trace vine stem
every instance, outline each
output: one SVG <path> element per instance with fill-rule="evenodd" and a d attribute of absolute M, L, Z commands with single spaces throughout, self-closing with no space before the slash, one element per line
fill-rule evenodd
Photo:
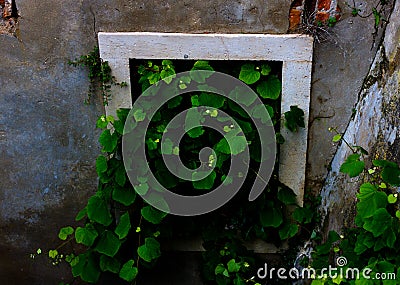
<path fill-rule="evenodd" d="M 350 148 L 353 153 L 357 153 L 357 152 L 354 148 L 354 147 L 349 144 L 340 132 L 338 132 L 336 128 L 330 128 L 330 130 L 332 130 L 337 134 L 341 135 L 341 140 Z"/>
<path fill-rule="evenodd" d="M 140 247 L 141 243 L 141 235 L 139 232 L 138 243 L 138 248 Z M 136 260 L 136 266 L 139 270 L 139 258 L 140 260 L 139 254 Z M 140 215 L 140 218 L 138 226 L 140 229 L 142 221 L 143 217 L 144 216 Z M 137 279 L 135 278 L 133 282 L 130 284 L 135 284 L 137 283 Z"/>
<path fill-rule="evenodd" d="M 74 238 L 74 236 L 71 237 L 56 248 L 54 249 L 57 250 L 61 248 L 72 241 Z"/>

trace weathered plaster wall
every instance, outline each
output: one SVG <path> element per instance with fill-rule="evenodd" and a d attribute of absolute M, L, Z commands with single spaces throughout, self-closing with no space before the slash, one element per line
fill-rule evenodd
<path fill-rule="evenodd" d="M 47 0 L 16 0 L 20 16 L 13 35 L 0 34 L 0 255 L 0 284 L 58 284 L 59 279 L 69 276 L 68 270 L 57 269 L 46 263 L 44 258 L 35 262 L 29 259 L 29 254 L 41 247 L 44 251 L 55 244 L 58 227 L 69 224 L 85 202 L 85 198 L 96 190 L 96 176 L 93 162 L 100 151 L 97 142 L 98 132 L 94 129 L 96 117 L 104 111 L 99 98 L 94 105 L 87 106 L 83 105 L 88 88 L 85 69 L 69 67 L 66 62 L 90 51 L 96 43 L 96 34 L 100 31 L 151 31 L 164 32 L 285 33 L 289 27 L 288 18 L 291 0 L 243 0 L 191 1 L 175 0 L 153 1 L 130 1 L 79 0 L 75 1 Z M 336 126 L 343 131 L 350 118 L 352 106 L 356 103 L 362 83 L 375 54 L 376 46 L 371 51 L 373 19 L 353 18 L 344 1 L 337 1 L 343 12 L 342 18 L 328 35 L 329 41 L 316 45 L 315 50 L 312 92 L 311 129 L 309 152 L 309 187 L 318 192 L 327 171 L 327 167 L 337 147 L 331 143 L 327 127 Z M 356 1 L 357 6 L 368 11 L 373 0 Z M 388 146 L 391 153 L 399 152 L 392 146 Z M 392 63 L 392 68 L 396 71 L 396 64 Z"/>
<path fill-rule="evenodd" d="M 97 186 L 94 160 L 100 152 L 97 142 L 98 133 L 95 129 L 95 119 L 104 111 L 99 98 L 94 105 L 86 106 L 82 104 L 89 88 L 85 69 L 69 67 L 67 61 L 91 50 L 96 44 L 96 33 L 101 31 L 228 32 L 286 33 L 290 0 L 230 1 L 184 1 L 180 0 L 160 1 L 104 1 L 16 0 L 20 16 L 18 26 L 8 34 L 0 34 L 0 276 L 0 284 L 56 284 L 64 277 L 69 276 L 68 271 L 52 267 L 43 256 L 39 261 L 33 262 L 28 256 L 40 247 L 44 251 L 57 244 L 58 227 L 70 224 L 77 212 L 85 202 L 87 196 L 95 192 Z"/>
<path fill-rule="evenodd" d="M 351 145 L 358 145 L 370 152 L 369 159 L 388 159 L 400 163 L 400 107 L 399 103 L 400 89 L 400 34 L 399 30 L 400 20 L 400 3 L 397 1 L 388 25 L 382 45 L 377 53 L 370 71 L 363 87 L 354 117 L 346 129 L 344 137 Z M 324 226 L 326 230 L 341 230 L 343 226 L 352 224 L 354 218 L 356 193 L 359 185 L 359 181 L 350 179 L 343 174 L 339 173 L 340 166 L 351 151 L 343 142 L 339 147 L 332 164 L 332 169 L 329 174 L 321 193 L 323 199 L 321 208 L 325 216 Z"/>
<path fill-rule="evenodd" d="M 344 131 L 352 115 L 352 111 L 357 101 L 364 80 L 372 63 L 384 29 L 380 29 L 375 39 L 375 45 L 373 36 L 374 28 L 374 17 L 364 18 L 351 16 L 352 9 L 345 3 L 353 1 L 338 1 L 337 3 L 341 10 L 341 18 L 333 28 L 327 33 L 321 31 L 316 34 L 324 41 L 316 45 L 314 52 L 314 66 L 312 82 L 312 92 L 310 118 L 310 130 L 308 156 L 308 168 L 307 172 L 308 186 L 314 193 L 318 193 L 327 174 L 333 156 L 336 151 L 337 145 L 332 143 L 329 138 L 333 135 L 328 131 L 328 127 L 336 127 L 340 132 Z M 366 15 L 371 11 L 373 6 L 377 1 L 368 0 L 366 1 L 355 1 L 355 7 L 361 10 L 359 14 Z M 386 15 L 390 14 L 390 5 L 386 10 Z"/>

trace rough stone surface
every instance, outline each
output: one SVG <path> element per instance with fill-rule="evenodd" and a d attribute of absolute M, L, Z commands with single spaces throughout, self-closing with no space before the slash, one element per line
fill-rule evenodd
<path fill-rule="evenodd" d="M 338 145 L 330 141 L 332 134 L 328 131 L 328 127 L 336 127 L 340 133 L 344 131 L 352 115 L 352 110 L 358 100 L 359 94 L 365 78 L 372 63 L 384 29 L 380 29 L 375 41 L 372 34 L 374 30 L 374 21 L 373 17 L 366 18 L 352 17 L 351 13 L 352 9 L 346 5 L 344 1 L 337 1 L 342 10 L 342 16 L 335 26 L 326 33 L 320 31 L 316 36 L 322 40 L 321 44 L 317 41 L 314 50 L 314 60 L 312 84 L 312 92 L 310 118 L 310 129 L 308 154 L 307 185 L 314 193 L 318 193 L 327 174 L 334 154 Z M 372 8 L 373 0 L 366 1 L 355 1 L 357 8 L 361 9 L 361 14 L 366 15 Z"/>
<path fill-rule="evenodd" d="M 397 2 L 385 35 L 383 43 L 376 56 L 360 96 L 360 100 L 357 104 L 354 116 L 345 132 L 344 137 L 351 145 L 359 145 L 366 149 L 369 153 L 367 161 L 373 159 L 387 159 L 400 163 L 399 148 L 400 128 L 399 130 L 400 118 L 399 98 L 400 90 L 400 67 L 397 54 L 400 49 L 400 37 L 398 30 L 400 15 L 400 3 Z M 340 231 L 343 226 L 351 226 L 355 213 L 356 192 L 360 183 L 359 179 L 350 179 L 343 174 L 339 173 L 340 166 L 351 151 L 343 142 L 339 147 L 331 165 L 332 169 L 329 173 L 327 180 L 321 193 L 322 199 L 322 211 L 325 217 L 324 225 L 325 231 L 332 230 Z"/>
<path fill-rule="evenodd" d="M 195 32 L 199 33 L 208 32 L 225 32 L 229 33 L 240 32 L 285 33 L 288 28 L 288 17 L 291 0 L 277 0 L 243 1 L 235 0 L 199 1 L 168 0 L 158 1 L 135 1 L 131 0 L 127 1 L 118 0 L 116 1 L 87 1 L 86 9 L 90 11 L 95 20 L 96 28 L 99 31 L 116 32 L 133 32 L 137 31 L 160 32 Z"/>
<path fill-rule="evenodd" d="M 97 31 L 120 31 L 209 32 L 222 32 L 285 33 L 288 27 L 288 16 L 290 4 L 289 0 L 235 1 L 85 1 L 16 0 L 20 16 L 18 29 L 11 33 L 0 35 L 0 178 L 0 284 L 42 284 L 57 284 L 61 281 L 70 281 L 70 272 L 65 266 L 53 267 L 43 255 L 31 260 L 28 255 L 41 248 L 43 252 L 58 245 L 57 234 L 59 228 L 70 224 L 87 199 L 97 189 L 97 183 L 94 162 L 100 151 L 97 141 L 99 133 L 94 129 L 97 116 L 104 112 L 100 97 L 94 105 L 87 106 L 83 105 L 88 89 L 87 72 L 82 68 L 74 68 L 67 65 L 67 61 L 89 52 L 97 43 Z"/>

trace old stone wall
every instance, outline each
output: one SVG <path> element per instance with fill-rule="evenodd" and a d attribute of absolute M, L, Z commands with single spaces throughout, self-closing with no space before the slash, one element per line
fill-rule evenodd
<path fill-rule="evenodd" d="M 97 42 L 96 36 L 99 31 L 137 31 L 215 33 L 286 33 L 289 27 L 289 7 L 301 7 L 302 1 L 278 0 L 241 1 L 237 0 L 197 1 L 170 0 L 156 1 L 129 1 L 79 0 L 75 1 L 45 0 L 0 1 L 2 12 L 6 3 L 14 3 L 19 13 L 1 18 L 0 27 L 0 284 L 57 284 L 71 275 L 65 267 L 54 267 L 44 258 L 34 261 L 28 257 L 40 247 L 44 252 L 58 243 L 57 235 L 59 227 L 71 224 L 77 211 L 81 209 L 89 195 L 95 192 L 97 185 L 94 161 L 100 151 L 97 139 L 99 134 L 95 127 L 96 117 L 104 112 L 100 97 L 95 99 L 93 105 L 83 105 L 88 89 L 87 72 L 82 68 L 73 68 L 66 62 L 90 51 Z M 322 30 L 317 31 L 320 41 L 315 45 L 308 164 L 308 187 L 317 193 L 323 182 L 336 147 L 330 141 L 330 135 L 327 130 L 332 125 L 344 130 L 352 114 L 352 108 L 358 100 L 358 94 L 376 52 L 377 45 L 373 45 L 373 19 L 352 18 L 350 8 L 343 1 L 332 0 L 329 7 L 340 7 L 340 21 L 326 33 Z M 368 13 L 375 0 L 355 1 L 357 7 Z M 292 28 L 291 32 L 303 32 L 313 25 L 307 20 L 300 25 Z M 324 12 L 326 7 L 316 7 Z M 394 154 L 397 150 L 388 148 Z"/>
<path fill-rule="evenodd" d="M 209 32 L 227 32 L 286 33 L 290 0 L 232 1 L 100 1 L 16 0 L 19 15 L 17 26 L 10 30 L 9 21 L 13 19 L 7 16 L 1 19 L 0 31 L 0 215 L 0 284 L 57 284 L 70 274 L 66 268 L 52 267 L 43 255 L 35 262 L 28 257 L 39 248 L 44 252 L 58 244 L 57 235 L 59 227 L 71 224 L 76 214 L 83 206 L 87 197 L 95 192 L 97 185 L 94 162 L 100 151 L 97 140 L 99 134 L 95 127 L 96 118 L 104 112 L 100 97 L 87 107 L 83 103 L 88 91 L 87 72 L 82 68 L 72 68 L 66 62 L 90 51 L 97 43 L 97 31 L 110 31 Z M 11 1 L 0 1 L 3 12 Z"/>
<path fill-rule="evenodd" d="M 399 103 L 400 85 L 400 32 L 399 28 L 400 10 L 400 3 L 397 2 L 392 14 L 382 43 L 375 57 L 373 64 L 361 90 L 358 103 L 355 108 L 354 116 L 347 127 L 344 136 L 350 145 L 356 145 L 361 146 L 369 152 L 368 161 L 375 159 L 386 159 L 400 163 L 400 126 L 400 107 Z M 359 179 L 349 179 L 346 175 L 339 173 L 340 166 L 351 152 L 348 146 L 342 142 L 334 158 L 326 181 L 321 193 L 323 199 L 322 210 L 325 217 L 324 225 L 325 231 L 332 230 L 340 231 L 346 225 L 351 226 L 354 219 L 356 194 L 360 183 Z M 371 166 L 370 162 L 367 166 Z"/>

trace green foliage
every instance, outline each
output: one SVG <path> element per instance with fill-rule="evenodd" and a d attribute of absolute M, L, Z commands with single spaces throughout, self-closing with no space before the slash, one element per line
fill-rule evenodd
<path fill-rule="evenodd" d="M 89 104 L 93 95 L 100 91 L 103 99 L 103 104 L 107 105 L 110 99 L 111 95 L 110 91 L 112 85 L 117 85 L 121 87 L 127 86 L 126 82 L 117 83 L 115 79 L 111 74 L 111 69 L 107 61 L 103 61 L 100 57 L 98 47 L 94 47 L 94 49 L 86 55 L 82 55 L 80 58 L 73 61 L 69 61 L 68 64 L 75 66 L 85 66 L 88 70 L 88 77 L 90 82 L 90 86 L 87 99 L 85 99 L 85 104 Z"/>
<path fill-rule="evenodd" d="M 343 268 L 357 268 L 361 272 L 366 269 L 372 271 L 369 275 L 372 279 L 365 279 L 362 275 L 359 280 L 346 279 L 342 277 L 340 281 L 334 279 L 314 280 L 311 284 L 399 284 L 400 278 L 400 261 L 398 257 L 400 253 L 400 241 L 398 237 L 400 233 L 400 213 L 398 209 L 400 205 L 397 199 L 398 173 L 399 166 L 395 163 L 385 160 L 372 160 L 373 168 L 365 170 L 365 163 L 361 159 L 366 152 L 362 147 L 350 146 L 349 142 L 344 141 L 353 151 L 357 151 L 348 157 L 341 167 L 341 171 L 352 177 L 362 175 L 364 181 L 360 186 L 357 195 L 355 225 L 344 228 L 344 236 L 338 239 L 338 234 L 333 232 L 337 238 L 330 237 L 326 243 L 318 246 L 312 256 L 313 260 L 312 266 L 317 269 L 328 266 L 329 257 L 333 255 L 346 257 L 348 262 Z M 376 273 L 396 273 L 396 280 L 381 280 L 373 278 Z M 295 214 L 299 220 L 303 217 L 299 214 Z"/>
<path fill-rule="evenodd" d="M 346 173 L 351 177 L 355 177 L 359 175 L 364 169 L 365 165 L 364 161 L 360 161 L 361 154 L 356 153 L 349 156 L 346 160 L 341 166 L 340 168 L 340 172 L 345 173 Z"/>
<path fill-rule="evenodd" d="M 74 233 L 74 229 L 72 227 L 68 226 L 68 227 L 61 228 L 58 235 L 59 239 L 64 240 L 65 240 L 69 237 L 68 236 L 73 234 Z"/>
<path fill-rule="evenodd" d="M 117 111 L 117 117 L 101 116 L 95 125 L 102 130 L 99 140 L 103 152 L 94 162 L 99 179 L 98 190 L 88 201 L 86 207 L 77 214 L 76 221 L 80 221 L 80 226 L 61 228 L 59 238 L 64 242 L 60 247 L 70 242 L 79 243 L 81 248 L 78 255 L 70 254 L 61 257 L 59 248 L 50 252 L 52 258 L 67 261 L 71 267 L 73 275 L 89 283 L 96 283 L 104 271 L 128 282 L 134 282 L 142 266 L 148 268 L 154 265 L 162 253 L 161 243 L 176 238 L 189 238 L 202 235 L 207 250 L 204 254 L 204 279 L 212 284 L 239 285 L 254 283 L 251 279 L 255 266 L 255 255 L 243 246 L 243 241 L 258 238 L 279 245 L 282 241 L 291 240 L 298 236 L 303 224 L 309 224 L 315 219 L 315 213 L 310 206 L 301 208 L 296 205 L 296 195 L 274 178 L 260 197 L 254 202 L 246 202 L 244 197 L 232 202 L 214 213 L 188 219 L 183 223 L 177 218 L 169 215 L 149 205 L 142 199 L 136 199 L 137 193 L 144 196 L 152 186 L 145 173 L 133 187 L 127 178 L 121 152 L 122 137 L 129 110 L 123 109 Z M 159 182 L 172 191 L 184 191 L 189 196 L 210 192 L 219 183 L 232 184 L 241 174 L 229 176 L 225 170 L 229 169 L 230 157 L 242 153 L 248 146 L 251 150 L 250 173 L 247 179 L 254 180 L 259 166 L 260 141 L 254 125 L 246 112 L 237 104 L 221 96 L 206 91 L 176 97 L 163 106 L 154 117 L 147 131 L 146 142 L 146 152 L 149 164 Z M 251 85 L 264 104 L 253 107 L 251 115 L 265 123 L 269 122 L 268 118 L 264 118 L 262 110 L 266 108 L 275 127 L 279 128 L 281 83 L 275 66 L 264 63 L 243 63 L 245 64 L 225 71 Z M 142 91 L 161 80 L 171 86 L 179 68 L 175 67 L 175 62 L 168 60 L 156 61 L 143 61 L 134 70 Z M 170 174 L 162 161 L 162 155 L 178 155 L 184 158 L 187 167 L 199 170 L 193 174 L 193 182 L 185 182 Z M 175 114 L 183 109 L 189 109 L 186 115 L 184 129 L 187 133 L 180 145 L 176 145 L 170 140 L 161 141 L 163 133 L 168 132 L 167 126 Z M 196 61 L 191 69 L 190 76 L 182 79 L 177 88 L 186 89 L 192 81 L 205 84 L 209 73 L 199 75 L 192 71 L 201 70 L 215 71 L 208 61 Z M 213 118 L 225 122 L 219 110 L 231 114 L 236 123 L 227 120 L 223 130 L 224 136 L 209 134 L 206 128 L 201 127 L 191 128 Z M 285 124 L 292 132 L 304 126 L 304 112 L 294 105 L 285 115 Z M 245 94 L 235 89 L 234 98 L 246 106 L 251 106 L 258 96 Z M 83 64 L 103 65 L 103 73 L 91 70 L 91 79 L 100 76 L 105 80 L 114 80 L 105 74 L 105 63 L 92 61 Z M 215 153 L 203 161 L 199 161 L 198 150 L 207 145 L 213 148 Z M 133 114 L 133 122 L 140 122 L 147 119 L 147 110 L 144 106 Z M 207 106 L 205 113 L 190 107 Z M 242 193 L 249 190 L 245 182 Z M 278 135 L 281 144 L 285 140 Z M 243 132 L 238 131 L 240 125 Z"/>
<path fill-rule="evenodd" d="M 106 226 L 110 225 L 112 221 L 112 217 L 109 211 L 108 206 L 106 200 L 101 197 L 97 196 L 92 196 L 89 200 L 87 206 L 87 213 L 89 218 L 93 221 L 103 225 Z"/>
<path fill-rule="evenodd" d="M 150 262 L 156 259 L 161 255 L 160 246 L 159 242 L 155 239 L 151 237 L 145 239 L 145 244 L 141 245 L 137 250 L 138 254 L 144 261 L 149 262 Z"/>
<path fill-rule="evenodd" d="M 298 130 L 298 127 L 304 128 L 305 127 L 304 118 L 304 111 L 299 108 L 296 106 L 290 106 L 290 110 L 284 113 L 285 119 L 286 119 L 285 124 L 285 125 L 290 131 L 295 132 Z"/>
<path fill-rule="evenodd" d="M 374 32 L 372 33 L 373 37 L 373 44 L 374 44 L 378 35 L 379 28 L 383 28 L 385 23 L 389 22 L 385 18 L 385 13 L 387 16 L 387 12 L 391 10 L 391 6 L 394 5 L 394 1 L 380 0 L 376 0 L 369 4 L 372 6 L 371 11 L 371 12 L 367 14 L 363 14 L 361 9 L 360 9 L 356 7 L 356 3 L 354 0 L 352 5 L 346 3 L 348 7 L 352 9 L 351 13 L 353 17 L 368 18 L 372 16 L 374 19 Z"/>
<path fill-rule="evenodd" d="M 125 212 L 120 218 L 120 220 L 115 230 L 115 233 L 118 235 L 119 239 L 123 239 L 124 238 L 128 235 L 131 228 L 130 217 L 128 212 Z"/>
<path fill-rule="evenodd" d="M 123 265 L 120 272 L 119 273 L 119 277 L 122 277 L 120 278 L 129 282 L 133 281 L 136 277 L 138 273 L 138 268 L 133 266 L 134 262 L 133 260 L 129 260 Z"/>

